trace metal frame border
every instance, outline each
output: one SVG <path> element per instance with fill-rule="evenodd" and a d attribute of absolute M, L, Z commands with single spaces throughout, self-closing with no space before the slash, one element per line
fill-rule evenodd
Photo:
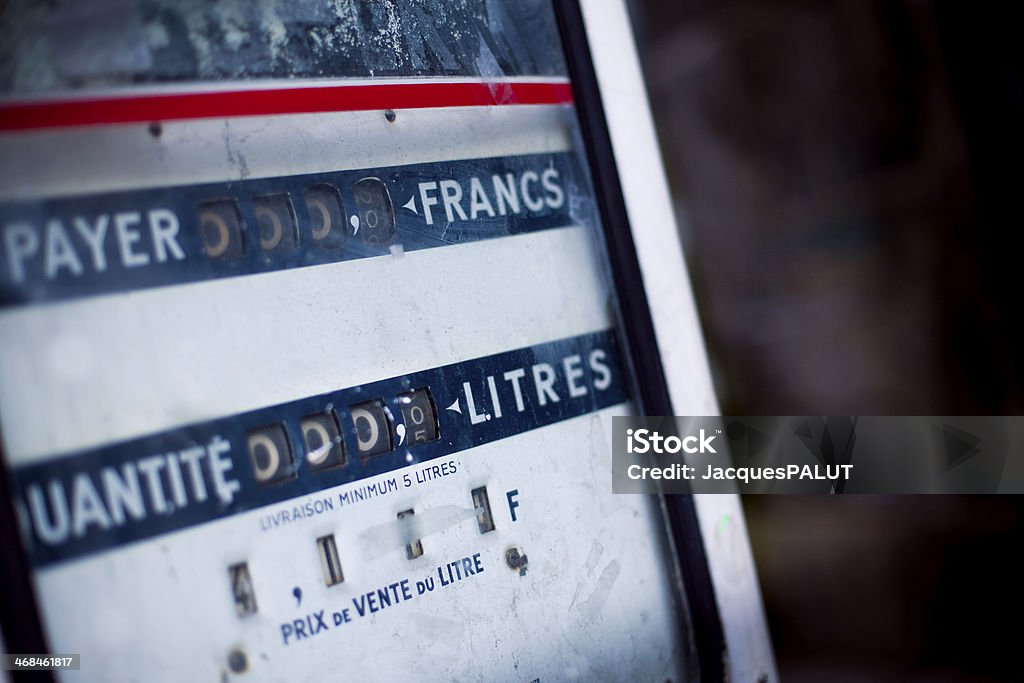
<path fill-rule="evenodd" d="M 636 388 L 643 411 L 650 415 L 717 415 L 718 409 L 692 293 L 626 7 L 622 0 L 553 0 L 607 243 L 610 264 L 623 320 L 624 341 L 634 366 Z M 737 681 L 761 683 L 778 680 L 754 565 L 738 495 L 666 496 L 664 502 L 684 584 L 701 682 Z M 735 525 L 732 537 L 723 539 L 715 530 L 723 520 Z M 742 548 L 729 547 L 739 537 Z"/>

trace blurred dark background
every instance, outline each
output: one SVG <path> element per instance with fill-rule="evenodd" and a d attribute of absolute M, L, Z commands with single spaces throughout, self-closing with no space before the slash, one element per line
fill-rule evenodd
<path fill-rule="evenodd" d="M 631 10 L 724 415 L 1020 414 L 1024 397 L 1024 324 L 1019 305 L 1023 235 L 1019 212 L 1024 154 L 1024 13 L 1013 4 L 877 0 L 755 2 L 751 0 L 633 0 Z M 765 496 L 744 499 L 782 681 L 1024 681 L 1017 646 L 1024 600 L 1018 549 L 1024 546 L 1024 506 L 1016 496 L 807 497 Z"/>

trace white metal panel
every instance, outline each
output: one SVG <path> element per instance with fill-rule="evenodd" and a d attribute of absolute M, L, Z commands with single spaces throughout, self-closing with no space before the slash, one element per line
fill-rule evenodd
<path fill-rule="evenodd" d="M 337 114 L 297 114 L 163 122 L 160 137 L 153 137 L 147 125 L 139 124 L 0 133 L 0 200 L 34 199 L 148 187 L 160 187 L 427 162 L 437 160 L 483 158 L 494 155 L 496 138 L 501 140 L 501 154 L 512 155 L 566 150 L 569 146 L 565 122 L 567 107 L 559 105 L 522 105 L 514 107 L 403 109 L 392 123 L 380 111 L 345 112 L 339 127 Z"/>
<path fill-rule="evenodd" d="M 399 495 L 370 500 L 332 514 L 263 533 L 258 521 L 290 501 L 40 570 L 35 574 L 47 633 L 55 649 L 89 652 L 92 666 L 81 678 L 95 680 L 210 679 L 224 672 L 229 652 L 237 646 L 248 652 L 252 679 L 312 680 L 327 671 L 376 678 L 567 680 L 686 678 L 688 640 L 673 592 L 659 513 L 652 500 L 611 495 L 609 417 L 628 409 L 620 406 L 458 453 L 460 473 Z M 594 235 L 578 225 L 494 240 L 237 278 L 159 288 L 7 311 L 0 315 L 4 384 L 0 397 L 8 453 L 21 465 L 92 446 L 416 370 L 610 327 L 610 294 L 599 272 Z M 72 150 L 120 147 L 117 158 L 81 156 L 61 172 L 50 162 L 26 166 L 37 197 L 82 191 L 81 164 L 101 158 L 84 187 L 94 191 L 296 173 L 325 169 L 565 150 L 568 107 L 492 108 L 398 113 L 411 127 L 388 129 L 382 116 L 363 114 L 190 122 L 164 128 L 181 144 L 158 154 L 145 151 L 153 142 L 141 125 L 27 135 L 16 151 L 46 151 L 59 134 Z M 292 589 L 301 585 L 304 604 L 333 609 L 359 593 L 464 556 L 469 548 L 480 549 L 487 573 L 434 597 L 394 608 L 310 640 L 308 651 L 280 644 L 280 623 L 303 615 Z M 393 536 L 397 512 L 412 507 L 427 520 L 439 509 L 447 525 L 423 535 L 425 556 L 409 561 L 400 547 L 381 549 L 372 539 Z M 242 559 L 250 564 L 260 606 L 257 616 L 239 620 L 232 604 L 226 566 Z M 314 540 L 334 531 L 347 581 L 331 588 L 324 586 Z M 487 484 L 498 529 L 481 537 L 473 522 L 469 490 Z M 505 549 L 515 546 L 529 554 L 530 568 L 522 577 L 502 564 Z M 521 491 L 520 521 L 513 523 L 503 494 L 512 488 Z M 331 131 L 358 131 L 346 144 L 330 142 Z M 340 303 L 324 306 L 324 293 L 351 292 Z M 293 138 L 309 158 L 285 151 Z M 429 462 L 393 474 L 421 472 Z M 17 180 L 14 166 L 5 166 L 4 176 Z M 354 483 L 312 497 L 356 488 Z"/>
<path fill-rule="evenodd" d="M 650 541 L 662 536 L 650 497 L 609 495 L 608 464 L 594 453 L 610 454 L 610 415 L 624 413 L 621 406 L 443 458 L 457 461 L 460 473 L 279 528 L 263 529 L 261 519 L 290 504 L 271 506 L 105 554 L 46 569 L 38 577 L 44 618 L 54 626 L 52 645 L 57 651 L 81 650 L 93 681 L 97 662 L 111 663 L 102 681 L 222 680 L 230 650 L 243 648 L 252 669 L 229 680 L 314 681 L 337 677 L 349 680 L 683 680 L 677 658 L 684 639 L 671 600 L 651 598 L 674 590 L 659 547 Z M 403 579 L 422 580 L 442 564 L 480 552 L 484 572 L 361 618 L 351 603 L 360 593 Z M 434 531 L 421 535 L 424 556 L 408 561 L 400 541 L 388 543 L 398 511 L 411 507 L 423 518 L 437 520 Z M 281 624 L 322 609 L 329 614 L 347 607 L 354 620 L 299 641 L 283 642 Z M 248 560 L 260 611 L 241 620 L 235 613 L 225 567 L 240 560 Z M 316 555 L 315 538 L 334 532 L 346 581 L 327 588 Z M 482 536 L 477 530 L 469 490 L 486 484 L 498 529 Z M 528 555 L 528 569 L 523 576 L 505 566 L 504 552 L 513 545 Z M 518 522 L 511 521 L 504 491 L 519 490 Z M 335 497 L 350 485 L 320 492 L 307 498 Z M 431 463 L 384 475 L 380 479 L 421 471 Z M 186 658 L 177 643 L 194 644 Z M 78 681 L 77 672 L 63 674 L 61 680 Z M 114 595 L 116 600 L 82 598 Z"/>
<path fill-rule="evenodd" d="M 153 289 L 0 312 L 0 406 L 8 457 L 15 467 L 66 453 L 397 375 L 611 327 L 602 280 L 592 258 L 563 259 L 566 254 L 586 255 L 592 248 L 584 228 L 570 227 L 499 239 L 320 266 Z M 103 400 L 67 400 L 76 396 L 98 396 Z M 581 288 L 592 295 L 578 297 Z"/>

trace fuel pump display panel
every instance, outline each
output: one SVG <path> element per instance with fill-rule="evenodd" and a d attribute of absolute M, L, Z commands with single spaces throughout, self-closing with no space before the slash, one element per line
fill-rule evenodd
<path fill-rule="evenodd" d="M 290 57 L 257 72 L 214 60 L 184 78 L 167 79 L 168 54 L 152 47 L 149 74 L 91 89 L 70 78 L 53 92 L 30 96 L 10 82 L 0 133 L 0 419 L 4 458 L 45 641 L 52 651 L 82 653 L 81 671 L 57 673 L 63 680 L 320 680 L 327 674 L 365 680 L 689 680 L 696 670 L 681 584 L 658 499 L 611 494 L 611 417 L 634 411 L 630 354 L 623 342 L 592 185 L 550 7 L 532 2 L 532 14 L 469 3 L 443 22 L 403 15 L 398 67 L 382 72 L 343 51 L 302 71 Z M 218 19 L 196 8 L 184 36 L 169 37 L 171 52 L 212 39 L 194 27 Z M 474 60 L 435 54 L 467 41 L 455 29 L 464 21 L 475 30 Z M 385 16 L 377 9 L 316 24 L 367 28 Z M 145 41 L 169 19 L 141 2 Z M 305 25 L 275 2 L 263 7 L 283 14 L 289 37 Z M 413 38 L 440 35 L 428 57 Z"/>

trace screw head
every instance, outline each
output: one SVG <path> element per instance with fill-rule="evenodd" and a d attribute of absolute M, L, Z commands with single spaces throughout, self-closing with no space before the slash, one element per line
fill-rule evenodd
<path fill-rule="evenodd" d="M 228 665 L 232 672 L 237 673 L 242 673 L 246 671 L 248 666 L 247 656 L 241 649 L 235 648 L 228 654 Z"/>

